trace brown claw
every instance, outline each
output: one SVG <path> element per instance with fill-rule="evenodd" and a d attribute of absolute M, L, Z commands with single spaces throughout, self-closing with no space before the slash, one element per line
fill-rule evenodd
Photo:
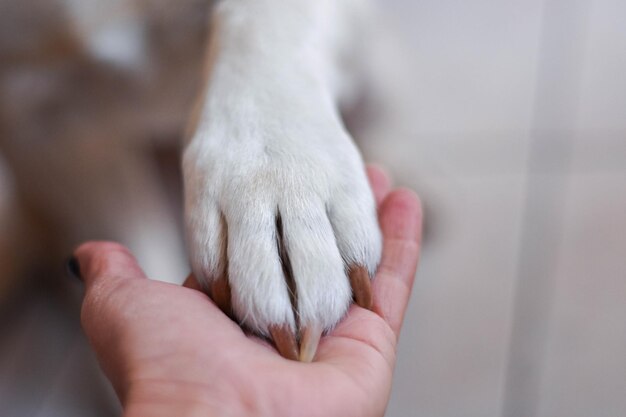
<path fill-rule="evenodd" d="M 295 335 L 287 325 L 273 325 L 268 328 L 278 352 L 285 358 L 292 360 L 298 360 L 298 349 Z"/>
<path fill-rule="evenodd" d="M 216 279 L 212 282 L 211 289 L 211 297 L 217 306 L 227 315 L 232 317 L 231 290 L 228 280 L 226 276 L 221 277 Z"/>
<path fill-rule="evenodd" d="M 312 362 L 315 356 L 323 330 L 320 325 L 312 325 L 304 328 L 302 335 L 299 358 L 300 362 Z"/>
<path fill-rule="evenodd" d="M 368 271 L 364 266 L 352 266 L 349 271 L 349 277 L 355 301 L 361 307 L 371 310 L 373 305 L 373 297 L 371 283 Z"/>

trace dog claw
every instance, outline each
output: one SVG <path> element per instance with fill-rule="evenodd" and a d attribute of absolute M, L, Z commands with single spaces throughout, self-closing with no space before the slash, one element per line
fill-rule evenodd
<path fill-rule="evenodd" d="M 302 335 L 299 358 L 300 362 L 312 362 L 315 356 L 323 330 L 320 325 L 312 325 L 304 328 Z"/>
<path fill-rule="evenodd" d="M 352 266 L 349 271 L 350 283 L 352 288 L 355 301 L 359 306 L 371 310 L 373 305 L 373 297 L 370 278 L 367 269 L 362 266 Z"/>
<path fill-rule="evenodd" d="M 276 348 L 278 351 L 284 358 L 292 360 L 298 360 L 298 349 L 295 335 L 287 325 L 273 325 L 268 328 Z"/>
<path fill-rule="evenodd" d="M 211 286 L 211 297 L 217 306 L 226 314 L 232 318 L 231 290 L 230 285 L 226 276 L 223 276 L 219 278 L 214 280 Z"/>

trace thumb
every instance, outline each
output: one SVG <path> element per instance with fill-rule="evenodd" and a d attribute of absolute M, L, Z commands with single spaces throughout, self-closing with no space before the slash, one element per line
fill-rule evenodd
<path fill-rule="evenodd" d="M 103 280 L 110 280 L 146 278 L 145 274 L 138 265 L 136 260 L 130 251 L 121 244 L 113 242 L 98 242 L 95 241 L 82 244 L 74 251 L 72 262 L 73 264 L 72 268 L 74 272 L 84 283 L 88 292 L 95 284 L 101 284 Z"/>
<path fill-rule="evenodd" d="M 126 311 L 128 306 L 136 296 L 132 290 L 127 290 L 135 285 L 122 285 L 147 279 L 130 250 L 120 244 L 112 242 L 86 242 L 75 250 L 69 267 L 73 274 L 78 276 L 85 284 L 85 292 L 82 305 L 81 320 L 83 328 L 100 361 L 101 366 L 111 381 L 118 394 L 123 398 L 123 393 L 127 391 L 125 378 L 127 365 L 119 351 L 125 327 L 128 323 Z"/>
<path fill-rule="evenodd" d="M 84 282 L 85 290 L 81 314 L 81 321 L 86 334 L 93 343 L 98 344 L 99 339 L 108 333 L 109 320 L 116 324 L 115 316 L 121 313 L 121 307 L 133 298 L 127 289 L 134 286 L 129 284 L 137 280 L 143 280 L 147 278 L 132 254 L 127 248 L 120 244 L 112 242 L 87 242 L 77 248 L 70 263 L 70 270 Z"/>

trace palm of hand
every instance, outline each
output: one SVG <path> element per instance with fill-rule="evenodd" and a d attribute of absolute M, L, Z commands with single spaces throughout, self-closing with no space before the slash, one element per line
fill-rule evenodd
<path fill-rule="evenodd" d="M 382 263 L 374 283 L 374 312 L 353 306 L 345 319 L 321 341 L 314 363 L 307 364 L 286 360 L 268 342 L 246 333 L 219 310 L 198 288 L 194 279 L 188 279 L 183 287 L 146 279 L 128 251 L 116 244 L 94 243 L 83 245 L 77 251 L 87 288 L 82 315 L 83 325 L 105 371 L 113 383 L 129 415 L 132 409 L 145 408 L 160 402 L 173 401 L 221 415 L 304 415 L 379 416 L 383 414 L 389 397 L 397 337 L 410 291 L 419 249 L 420 217 L 419 203 L 411 193 L 403 190 L 388 194 L 387 180 L 380 173 L 370 170 L 370 177 L 378 200 L 382 203 L 380 214 L 385 243 Z"/>

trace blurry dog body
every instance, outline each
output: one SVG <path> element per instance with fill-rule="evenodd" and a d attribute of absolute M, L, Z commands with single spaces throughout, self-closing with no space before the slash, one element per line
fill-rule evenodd
<path fill-rule="evenodd" d="M 178 163 L 179 144 L 202 78 L 202 66 L 210 4 L 203 0 L 151 1 L 120 0 L 116 1 L 24 0 L 19 2 L 2 0 L 0 20 L 0 150 L 7 162 L 25 224 L 14 235 L 33 237 L 14 252 L 28 254 L 24 262 L 27 266 L 46 257 L 54 267 L 76 244 L 87 239 L 108 239 L 120 241 L 131 248 L 150 277 L 166 280 L 179 280 L 189 272 L 179 225 L 181 193 L 177 178 L 170 175 Z"/>

